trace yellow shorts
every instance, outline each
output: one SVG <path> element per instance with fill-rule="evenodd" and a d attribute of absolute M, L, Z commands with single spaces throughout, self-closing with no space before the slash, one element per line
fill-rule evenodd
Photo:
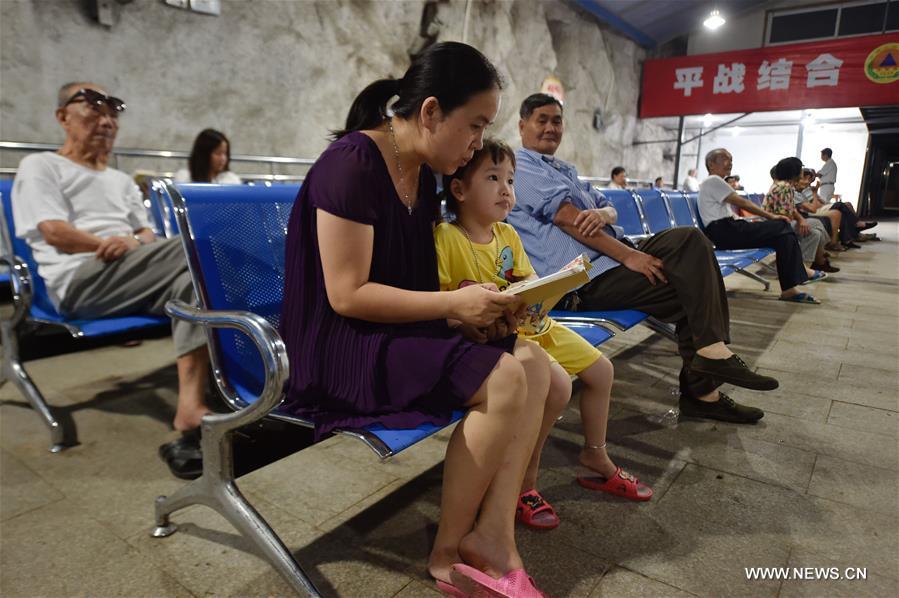
<path fill-rule="evenodd" d="M 546 332 L 535 337 L 522 336 L 522 338 L 536 342 L 547 352 L 551 360 L 562 366 L 569 375 L 575 375 L 585 370 L 599 359 L 602 353 L 574 331 L 559 323 L 554 321 L 550 329 Z"/>

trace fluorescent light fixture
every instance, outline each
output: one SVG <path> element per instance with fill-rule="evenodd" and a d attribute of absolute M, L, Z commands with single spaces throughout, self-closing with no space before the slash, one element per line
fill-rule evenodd
<path fill-rule="evenodd" d="M 716 30 L 727 22 L 721 15 L 717 9 L 712 11 L 708 17 L 704 20 L 703 25 L 707 28 L 711 30 Z"/>
<path fill-rule="evenodd" d="M 710 113 L 706 113 L 703 117 L 703 126 L 708 127 L 714 122 L 714 118 L 712 114 Z"/>

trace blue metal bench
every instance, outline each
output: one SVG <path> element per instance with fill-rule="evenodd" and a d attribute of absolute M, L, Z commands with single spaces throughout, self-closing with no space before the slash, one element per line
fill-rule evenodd
<path fill-rule="evenodd" d="M 678 226 L 673 216 L 666 196 L 661 193 L 658 189 L 641 189 L 636 192 L 638 201 L 640 204 L 645 218 L 646 226 L 651 234 L 656 234 L 665 230 Z"/>
<path fill-rule="evenodd" d="M 139 315 L 93 319 L 68 319 L 60 315 L 51 301 L 28 244 L 16 236 L 12 208 L 12 180 L 4 179 L 0 181 L 0 195 L 3 205 L 0 229 L 2 240 L 2 258 L 9 270 L 14 307 L 13 314 L 8 318 L 0 318 L 3 349 L 2 379 L 12 381 L 49 428 L 51 437 L 51 452 L 58 452 L 69 446 L 77 443 L 75 430 L 64 430 L 53 414 L 42 394 L 28 374 L 20 360 L 18 346 L 19 336 L 28 322 L 64 328 L 75 338 L 92 338 L 137 331 L 169 324 L 169 319 L 164 317 Z"/>
<path fill-rule="evenodd" d="M 730 266 L 735 271 L 762 284 L 767 292 L 770 287 L 770 282 L 757 274 L 746 269 L 749 265 L 758 264 L 766 269 L 773 270 L 761 261 L 775 252 L 769 248 L 754 248 L 752 249 L 722 250 L 715 249 L 715 254 L 720 266 Z M 697 227 L 704 231 L 704 226 L 700 218 L 697 202 L 699 193 L 691 192 L 682 194 L 692 215 L 692 219 Z"/>
<path fill-rule="evenodd" d="M 160 237 L 170 238 L 179 234 L 178 224 L 170 198 L 165 189 L 165 179 L 160 177 L 147 177 L 142 181 L 141 189 L 144 194 L 145 202 L 155 233 Z"/>
<path fill-rule="evenodd" d="M 235 412 L 204 416 L 202 426 L 203 475 L 171 496 L 157 499 L 155 537 L 165 537 L 177 530 L 169 520 L 170 514 L 192 504 L 204 504 L 216 510 L 259 548 L 262 553 L 295 590 L 318 596 L 311 582 L 271 528 L 239 492 L 233 476 L 231 433 L 237 428 L 267 416 L 310 428 L 314 423 L 278 409 L 289 370 L 286 349 L 277 332 L 283 298 L 287 222 L 300 185 L 248 186 L 176 185 L 167 182 L 164 187 L 174 206 L 190 270 L 200 305 L 199 309 L 172 300 L 166 307 L 169 314 L 207 327 L 213 372 L 220 393 Z M 389 429 L 377 423 L 360 429 L 342 429 L 334 432 L 356 438 L 370 447 L 381 460 L 386 459 L 439 431 L 442 427 L 426 424 L 414 429 Z M 614 334 L 592 323 L 576 323 L 575 330 L 595 346 L 611 338 Z M 451 424 L 462 418 L 464 411 L 453 412 Z"/>

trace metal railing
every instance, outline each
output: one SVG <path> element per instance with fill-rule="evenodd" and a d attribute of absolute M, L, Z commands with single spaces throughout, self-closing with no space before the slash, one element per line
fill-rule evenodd
<path fill-rule="evenodd" d="M 242 154 L 231 154 L 231 163 L 238 162 L 270 165 L 268 173 L 235 173 L 245 181 L 302 181 L 305 176 L 297 174 L 285 174 L 276 172 L 277 165 L 289 165 L 309 168 L 316 159 Z M 118 157 L 188 160 L 190 153 L 185 151 L 167 150 L 152 150 L 132 148 L 115 148 L 112 153 L 112 166 L 118 168 Z M 56 151 L 60 146 L 56 144 L 0 141 L 0 150 L 9 150 L 25 152 L 48 151 Z M 603 188 L 608 186 L 612 180 L 608 177 L 590 176 L 579 176 L 580 180 L 586 181 Z M 654 181 L 641 179 L 628 179 L 628 186 L 636 188 L 651 188 Z M 175 174 L 171 171 L 146 172 L 146 174 L 170 178 Z M 0 175 L 14 175 L 17 169 L 13 167 L 2 167 L 0 171 Z"/>
<path fill-rule="evenodd" d="M 278 181 L 296 181 L 304 179 L 302 175 L 277 173 L 277 166 L 296 166 L 308 168 L 316 161 L 310 158 L 299 158 L 243 154 L 231 154 L 231 163 L 268 164 L 269 168 L 269 173 L 237 173 L 243 180 Z M 136 158 L 173 159 L 185 161 L 190 157 L 190 152 L 171 150 L 153 150 L 133 148 L 115 148 L 112 153 L 112 166 L 118 168 L 118 161 L 119 157 Z M 51 151 L 57 151 L 60 146 L 56 144 L 0 141 L 0 150 L 8 150 L 24 152 Z M 0 168 L 0 174 L 7 175 L 14 175 L 17 169 L 13 167 Z M 165 171 L 152 173 L 162 176 L 172 177 L 174 172 Z"/>

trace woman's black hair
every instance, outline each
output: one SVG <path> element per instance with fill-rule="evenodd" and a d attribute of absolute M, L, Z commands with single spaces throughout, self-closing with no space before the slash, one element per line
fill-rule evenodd
<path fill-rule="evenodd" d="M 438 100 L 441 110 L 446 114 L 466 103 L 473 95 L 493 88 L 502 89 L 502 80 L 496 69 L 480 51 L 468 45 L 457 42 L 442 42 L 433 45 L 414 57 L 409 68 L 401 79 L 382 79 L 368 85 L 353 101 L 342 130 L 332 132 L 332 139 L 338 139 L 350 132 L 374 129 L 386 119 L 388 101 L 395 96 L 399 96 L 391 108 L 398 118 L 409 118 L 419 111 L 424 100 L 433 96 Z"/>
<path fill-rule="evenodd" d="M 227 137 L 222 133 L 213 129 L 205 129 L 199 133 L 194 142 L 188 162 L 192 182 L 210 182 L 210 161 L 211 155 L 218 146 L 223 142 L 227 144 L 227 161 L 223 170 L 228 171 L 230 163 L 230 153 L 231 145 Z"/>
<path fill-rule="evenodd" d="M 795 157 L 789 157 L 781 160 L 776 164 L 772 170 L 772 175 L 775 180 L 786 181 L 790 181 L 799 177 L 802 172 L 803 165 L 800 159 Z"/>
<path fill-rule="evenodd" d="M 625 168 L 622 166 L 615 166 L 611 171 L 611 177 L 614 177 L 613 178 L 619 174 L 625 171 Z"/>
<path fill-rule="evenodd" d="M 453 215 L 458 216 L 459 210 L 459 203 L 451 190 L 452 181 L 456 179 L 463 179 L 467 173 L 473 170 L 489 156 L 494 165 L 498 165 L 505 159 L 510 159 L 514 171 L 516 167 L 516 160 L 514 152 L 508 144 L 496 139 L 484 139 L 482 148 L 476 151 L 469 162 L 451 175 L 444 175 L 442 180 L 443 186 L 442 196 L 445 202 L 446 210 Z"/>

